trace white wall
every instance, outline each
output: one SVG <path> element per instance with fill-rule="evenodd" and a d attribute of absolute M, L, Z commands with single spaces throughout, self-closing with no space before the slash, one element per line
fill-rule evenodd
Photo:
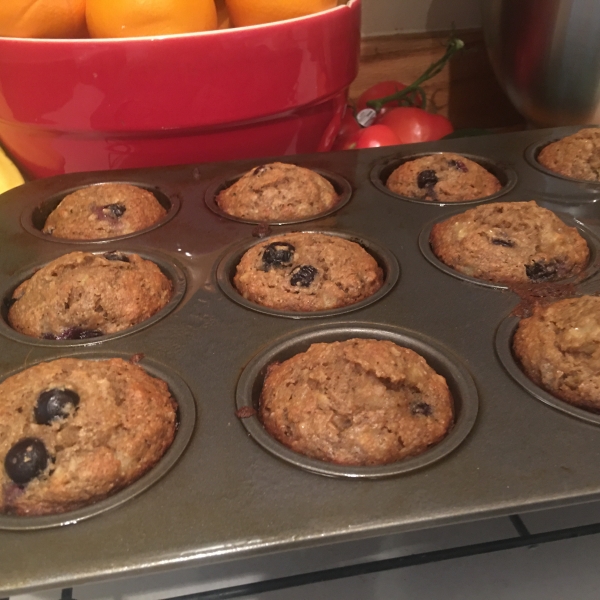
<path fill-rule="evenodd" d="M 457 30 L 481 27 L 480 7 L 480 0 L 362 0 L 362 30 L 364 36 L 373 36 L 400 33 L 412 33 L 428 31 L 449 31 L 454 26 Z"/>

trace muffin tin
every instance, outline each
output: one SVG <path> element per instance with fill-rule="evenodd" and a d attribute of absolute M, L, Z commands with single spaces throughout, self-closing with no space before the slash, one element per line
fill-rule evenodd
<path fill-rule="evenodd" d="M 32 342 L 1 327 L 1 379 L 29 364 L 75 354 L 80 357 L 145 355 L 140 364 L 167 381 L 178 400 L 188 395 L 192 406 L 182 411 L 177 446 L 163 468 L 133 486 L 79 514 L 43 518 L 1 517 L 0 544 L 8 549 L 0 573 L 0 590 L 4 596 L 36 589 L 53 588 L 331 543 L 572 503 L 600 498 L 600 476 L 595 462 L 600 449 L 600 422 L 541 400 L 539 390 L 520 378 L 509 349 L 519 296 L 502 286 L 482 285 L 439 268 L 428 255 L 427 232 L 433 222 L 482 202 L 535 200 L 580 227 L 593 253 L 584 281 L 570 282 L 574 293 L 600 291 L 598 268 L 600 186 L 557 178 L 531 165 L 528 148 L 574 132 L 574 127 L 438 141 L 425 144 L 286 157 L 286 161 L 332 174 L 348 191 L 348 201 L 329 214 L 301 223 L 278 225 L 243 223 L 216 213 L 206 199 L 220 186 L 267 159 L 120 171 L 73 174 L 30 182 L 3 195 L 0 204 L 0 290 L 4 298 L 28 271 L 72 250 L 136 252 L 175 267 L 181 296 L 161 317 L 122 334 L 72 342 Z M 457 424 L 444 441 L 420 456 L 384 467 L 350 469 L 302 459 L 266 436 L 253 412 L 267 362 L 304 350 L 311 341 L 347 339 L 354 336 L 391 339 L 419 351 L 447 379 L 457 400 Z M 385 291 L 347 311 L 326 311 L 318 317 L 274 313 L 240 300 L 230 282 L 242 250 L 264 236 L 297 230 L 336 233 L 358 241 L 375 256 L 386 273 Z M 59 197 L 84 185 L 120 180 L 153 190 L 170 204 L 168 219 L 153 228 L 119 239 L 89 242 L 54 241 L 39 233 L 40 215 Z M 505 187 L 498 195 L 459 206 L 407 201 L 377 185 L 385 168 L 409 157 L 439 151 L 457 152 L 491 166 Z"/>

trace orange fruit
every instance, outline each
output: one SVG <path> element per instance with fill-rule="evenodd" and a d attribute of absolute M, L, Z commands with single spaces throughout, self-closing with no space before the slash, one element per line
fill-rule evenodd
<path fill-rule="evenodd" d="M 97 38 L 114 38 L 165 35 L 211 30 L 217 28 L 217 14 L 214 0 L 87 0 L 86 9 L 87 26 L 91 36 Z"/>
<path fill-rule="evenodd" d="M 232 24 L 236 27 L 261 24 L 290 19 L 305 16 L 332 8 L 337 5 L 337 0 L 225 0 Z"/>
<path fill-rule="evenodd" d="M 46 38 L 65 38 L 82 37 L 86 35 L 85 20 L 85 0 L 0 0 L 0 37 Z"/>

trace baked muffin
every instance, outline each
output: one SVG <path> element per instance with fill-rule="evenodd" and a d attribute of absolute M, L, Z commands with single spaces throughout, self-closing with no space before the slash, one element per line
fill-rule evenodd
<path fill-rule="evenodd" d="M 122 183 L 109 183 L 89 186 L 78 190 L 66 196 L 47 218 L 42 232 L 58 238 L 78 240 L 106 239 L 133 233 L 150 227 L 165 217 L 167 212 L 152 193 L 140 187 Z"/>
<path fill-rule="evenodd" d="M 369 297 L 379 290 L 383 283 L 383 272 L 373 257 L 358 244 L 334 235 L 305 232 L 299 232 L 273 236 L 251 247 L 244 255 L 237 266 L 233 284 L 243 297 L 262 306 L 281 310 L 311 312 L 347 306 Z"/>
<path fill-rule="evenodd" d="M 173 285 L 156 264 L 137 255 L 112 252 L 97 254 L 82 252 L 72 252 L 49 263 L 15 289 L 8 313 L 9 324 L 16 330 L 26 335 L 46 339 L 81 339 L 113 333 L 126 329 L 149 318 L 165 306 L 172 296 Z"/>
<path fill-rule="evenodd" d="M 177 407 L 165 382 L 149 375 L 140 367 L 118 358 L 103 360 L 85 360 L 64 358 L 36 365 L 10 377 L 0 384 L 0 458 L 2 466 L 0 472 L 1 512 L 20 515 L 39 515 L 61 513 L 91 504 L 129 485 L 154 466 L 170 446 L 175 436 Z"/>
<path fill-rule="evenodd" d="M 331 183 L 319 174 L 311 170 L 291 164 L 276 162 L 257 167 L 245 174 L 236 182 L 219 193 L 216 198 L 216 202 L 220 209 L 231 216 L 254 221 L 290 221 L 311 217 L 329 210 L 337 204 L 339 197 Z"/>
<path fill-rule="evenodd" d="M 389 189 L 397 194 L 416 199 L 437 202 L 457 202 L 481 199 L 501 191 L 502 186 L 495 176 L 479 164 L 461 155 L 450 153 L 439 153 L 413 159 L 402 164 L 394 170 L 388 178 L 386 184 Z"/>
<path fill-rule="evenodd" d="M 585 128 L 576 133 L 549 144 L 542 149 L 537 158 L 538 162 L 548 169 L 561 175 L 577 179 L 592 181 L 600 181 L 600 128 Z"/>
<path fill-rule="evenodd" d="M 532 316 L 521 320 L 514 336 L 513 343 L 514 353 L 528 377 L 538 385 L 559 398 L 576 406 L 595 412 L 600 412 L 600 296 L 583 296 L 576 298 L 563 299 L 548 305 L 535 307 Z"/>
<path fill-rule="evenodd" d="M 420 454 L 443 439 L 453 424 L 453 400 L 444 377 L 436 373 L 419 354 L 388 341 L 369 339 L 351 339 L 346 341 L 314 344 L 304 353 L 298 354 L 282 363 L 269 365 L 260 399 L 259 416 L 267 431 L 277 440 L 294 451 L 316 459 L 346 465 L 382 465 Z"/>
<path fill-rule="evenodd" d="M 433 252 L 441 261 L 464 275 L 499 283 L 523 283 L 556 281 L 577 275 L 586 267 L 589 257 L 588 244 L 575 227 L 569 227 L 556 215 L 533 201 L 484 204 L 436 224 L 432 229 L 430 239 Z"/>

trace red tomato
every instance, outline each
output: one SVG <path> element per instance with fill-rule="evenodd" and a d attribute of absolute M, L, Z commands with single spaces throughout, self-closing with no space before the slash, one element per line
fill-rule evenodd
<path fill-rule="evenodd" d="M 355 140 L 349 147 L 358 149 L 365 148 L 371 148 L 384 146 L 397 145 L 401 143 L 395 133 L 388 126 L 380 124 L 375 124 L 361 130 L 358 134 Z"/>
<path fill-rule="evenodd" d="M 392 129 L 402 144 L 430 141 L 438 140 L 454 131 L 454 129 L 450 121 L 444 116 L 430 113 L 420 108 L 414 107 L 399 107 L 391 110 L 384 114 L 377 122 Z"/>
<path fill-rule="evenodd" d="M 364 91 L 358 98 L 356 102 L 356 108 L 357 112 L 367 107 L 367 102 L 371 100 L 377 100 L 393 94 L 407 87 L 406 85 L 398 81 L 389 80 L 378 83 Z M 384 108 L 388 110 L 393 107 L 397 107 L 398 103 L 396 101 L 386 104 Z"/>
<path fill-rule="evenodd" d="M 346 110 L 341 122 L 340 128 L 333 144 L 332 150 L 336 150 L 347 149 L 348 145 L 349 144 L 353 143 L 357 135 L 361 131 L 361 127 L 355 118 L 354 111 L 351 106 L 346 106 Z"/>

